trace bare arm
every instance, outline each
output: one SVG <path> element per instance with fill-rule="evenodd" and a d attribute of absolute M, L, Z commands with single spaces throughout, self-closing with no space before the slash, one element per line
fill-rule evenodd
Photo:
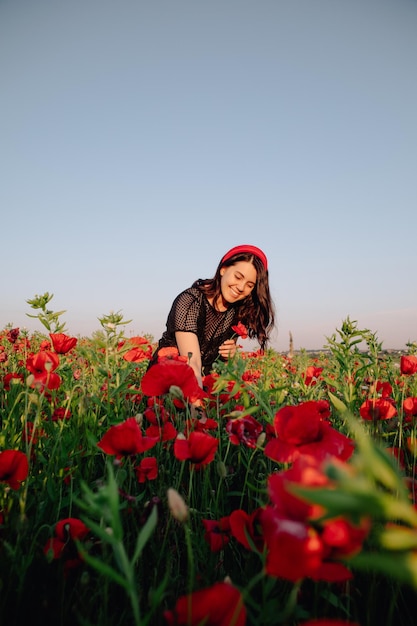
<path fill-rule="evenodd" d="M 191 352 L 191 357 L 188 362 L 193 369 L 200 387 L 202 387 L 202 369 L 201 352 L 199 342 L 197 337 L 193 332 L 175 331 L 175 337 L 178 349 L 180 355 L 188 358 Z"/>

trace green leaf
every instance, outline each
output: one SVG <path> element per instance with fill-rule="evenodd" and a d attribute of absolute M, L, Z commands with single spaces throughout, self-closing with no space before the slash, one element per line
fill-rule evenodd
<path fill-rule="evenodd" d="M 394 579 L 401 583 L 409 584 L 417 590 L 417 553 L 407 553 L 363 552 L 349 559 L 348 563 L 352 568 L 367 571 L 377 572 Z"/>
<path fill-rule="evenodd" d="M 342 414 L 346 413 L 348 410 L 347 406 L 342 402 L 339 398 L 329 391 L 328 394 L 330 400 L 332 404 L 337 411 Z"/>
<path fill-rule="evenodd" d="M 137 540 L 134 554 L 132 559 L 132 563 L 135 564 L 139 558 L 145 545 L 146 545 L 156 526 L 157 522 L 157 509 L 155 506 L 152 510 L 150 515 L 145 524 L 142 528 L 137 538 Z"/>
<path fill-rule="evenodd" d="M 78 551 L 84 561 L 105 577 L 112 580 L 125 589 L 128 590 L 129 585 L 127 581 L 115 570 L 110 566 L 99 559 L 90 555 L 84 548 L 80 542 L 76 541 Z"/>

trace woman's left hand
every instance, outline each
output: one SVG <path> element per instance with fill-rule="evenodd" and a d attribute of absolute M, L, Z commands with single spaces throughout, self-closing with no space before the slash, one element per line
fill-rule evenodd
<path fill-rule="evenodd" d="M 232 339 L 228 339 L 220 345 L 219 349 L 219 353 L 222 358 L 226 359 L 231 358 L 236 354 L 237 350 L 236 342 Z"/>

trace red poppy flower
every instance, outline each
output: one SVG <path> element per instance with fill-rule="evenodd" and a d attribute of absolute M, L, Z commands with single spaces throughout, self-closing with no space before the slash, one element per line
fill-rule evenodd
<path fill-rule="evenodd" d="M 8 484 L 11 489 L 15 490 L 19 489 L 21 482 L 27 478 L 29 469 L 29 465 L 27 457 L 23 452 L 16 450 L 5 450 L 0 453 L 0 482 L 4 482 Z"/>
<path fill-rule="evenodd" d="M 106 454 L 115 455 L 117 459 L 127 456 L 134 455 L 142 453 L 156 445 L 159 439 L 155 437 L 149 437 L 143 436 L 140 428 L 136 420 L 132 417 L 117 425 L 110 427 L 97 444 Z"/>
<path fill-rule="evenodd" d="M 305 454 L 322 459 L 329 455 L 345 460 L 351 456 L 354 449 L 352 440 L 333 428 L 325 419 L 329 413 L 329 404 L 324 401 L 308 401 L 295 406 L 284 406 L 275 414 L 274 423 L 275 438 L 269 440 L 264 451 L 266 456 L 276 461 L 284 463 L 292 463 L 300 454 Z"/>
<path fill-rule="evenodd" d="M 9 342 L 13 344 L 17 341 L 20 331 L 20 329 L 18 328 L 13 328 L 6 333 L 6 337 Z"/>
<path fill-rule="evenodd" d="M 260 518 L 262 510 L 261 508 L 257 508 L 250 515 L 241 509 L 234 510 L 231 514 L 229 519 L 231 535 L 248 550 L 253 550 L 254 548 L 261 552 L 263 551 L 264 543 L 264 539 L 262 535 L 260 523 Z"/>
<path fill-rule="evenodd" d="M 242 375 L 242 381 L 248 382 L 251 383 L 255 383 L 261 378 L 262 374 L 260 370 L 246 370 Z"/>
<path fill-rule="evenodd" d="M 143 483 L 149 480 L 155 480 L 158 475 L 158 468 L 157 459 L 154 457 L 144 457 L 141 461 L 137 467 L 135 467 L 135 472 L 139 483 Z"/>
<path fill-rule="evenodd" d="M 178 436 L 174 444 L 174 454 L 177 459 L 181 461 L 189 460 L 195 467 L 195 469 L 199 469 L 213 461 L 219 444 L 219 440 L 203 432 L 192 431 L 187 439 Z"/>
<path fill-rule="evenodd" d="M 82 521 L 77 518 L 65 518 L 65 519 L 58 521 L 55 526 L 55 534 L 57 538 L 64 542 L 70 539 L 74 540 L 76 539 L 82 541 L 89 534 L 89 530 L 87 526 Z"/>
<path fill-rule="evenodd" d="M 187 434 L 187 437 L 190 432 L 195 431 L 206 432 L 212 430 L 218 430 L 218 422 L 211 418 L 206 418 L 204 419 L 197 418 L 187 419 L 185 427 L 185 431 Z"/>
<path fill-rule="evenodd" d="M 146 360 L 150 360 L 152 356 L 152 346 L 148 345 L 146 346 L 136 346 L 127 351 L 123 356 L 123 360 L 130 362 L 141 362 Z"/>
<path fill-rule="evenodd" d="M 407 355 L 405 356 L 401 356 L 400 363 L 400 371 L 402 375 L 411 375 L 417 373 L 417 356 L 413 355 Z"/>
<path fill-rule="evenodd" d="M 324 473 L 319 462 L 311 457 L 299 457 L 290 469 L 270 476 L 268 480 L 268 491 L 271 503 L 261 514 L 261 523 L 267 550 L 267 572 L 271 575 L 295 581 L 308 577 L 314 580 L 324 580 L 332 582 L 349 580 L 352 576 L 350 570 L 339 560 L 360 550 L 370 528 L 369 519 L 361 519 L 357 526 L 344 519 L 329 519 L 319 522 L 325 513 L 321 507 L 310 503 L 293 492 L 293 487 L 297 484 L 310 487 L 332 487 L 331 482 Z"/>
<path fill-rule="evenodd" d="M 177 601 L 175 607 L 172 611 L 164 611 L 164 617 L 169 626 L 211 626 L 245 626 L 246 622 L 246 609 L 244 605 L 242 595 L 238 589 L 228 582 L 218 582 L 208 588 L 197 591 L 189 595 L 181 596 Z"/>
<path fill-rule="evenodd" d="M 62 379 L 54 371 L 59 365 L 59 358 L 57 354 L 48 350 L 43 350 L 38 353 L 29 357 L 26 362 L 26 368 L 35 376 L 31 387 L 40 387 L 41 389 L 45 387 L 50 390 L 59 388 Z"/>
<path fill-rule="evenodd" d="M 65 354 L 67 353 L 76 346 L 78 339 L 73 337 L 69 337 L 69 336 L 63 333 L 58 333 L 56 334 L 50 333 L 50 337 L 52 342 L 53 347 L 56 353 L 61 354 Z"/>
<path fill-rule="evenodd" d="M 167 441 L 172 440 L 176 438 L 178 434 L 177 430 L 171 422 L 166 422 L 160 426 L 156 425 L 150 425 L 146 430 L 146 436 L 152 438 L 157 438 L 161 441 Z"/>
<path fill-rule="evenodd" d="M 219 521 L 215 520 L 203 519 L 202 522 L 205 530 L 204 537 L 205 541 L 209 544 L 211 552 L 217 552 L 223 549 L 230 541 L 230 521 L 229 516 L 221 517 Z"/>
<path fill-rule="evenodd" d="M 50 538 L 46 543 L 43 550 L 45 555 L 51 559 L 64 559 L 64 569 L 66 572 L 70 569 L 77 567 L 82 561 L 79 555 L 75 542 L 75 540 L 83 541 L 89 533 L 88 527 L 80 520 L 76 518 L 66 518 L 58 522 L 55 526 L 54 533 L 54 537 Z"/>
<path fill-rule="evenodd" d="M 243 323 L 239 321 L 237 325 L 231 327 L 234 332 L 242 339 L 244 339 L 248 338 L 248 333 L 247 329 Z"/>
<path fill-rule="evenodd" d="M 306 371 L 302 375 L 302 377 L 306 386 L 312 386 L 316 385 L 318 380 L 321 376 L 324 367 L 316 367 L 312 365 L 307 367 Z"/>
<path fill-rule="evenodd" d="M 170 416 L 168 412 L 163 405 L 162 402 L 157 402 L 157 398 L 148 398 L 148 405 L 143 414 L 147 421 L 153 425 L 157 425 L 162 424 L 169 420 Z"/>
<path fill-rule="evenodd" d="M 404 400 L 403 405 L 404 413 L 409 417 L 417 416 L 417 397 L 409 397 Z"/>
<path fill-rule="evenodd" d="M 380 381 L 377 381 L 376 388 L 376 392 L 380 393 L 382 398 L 388 398 L 392 396 L 393 391 L 392 386 L 389 382 L 385 381 L 384 382 Z"/>
<path fill-rule="evenodd" d="M 228 432 L 231 443 L 238 445 L 242 443 L 248 447 L 255 448 L 257 443 L 258 438 L 263 429 L 262 425 L 250 415 L 249 415 L 229 420 L 226 425 L 226 431 Z"/>
<path fill-rule="evenodd" d="M 65 419 L 67 420 L 71 418 L 71 413 L 68 408 L 62 407 L 57 407 L 54 411 L 51 417 L 51 420 L 55 422 Z"/>
<path fill-rule="evenodd" d="M 13 372 L 14 373 L 9 373 L 5 374 L 3 378 L 4 390 L 6 391 L 10 391 L 11 385 L 14 384 L 23 382 L 24 378 L 22 374 L 17 373 Z"/>
<path fill-rule="evenodd" d="M 359 411 L 362 418 L 369 421 L 382 420 L 389 419 L 397 415 L 397 410 L 391 401 L 385 398 L 378 398 L 374 399 L 368 399 L 362 404 Z"/>
<path fill-rule="evenodd" d="M 266 571 L 268 575 L 296 582 L 306 577 L 310 577 L 318 569 L 321 564 L 324 553 L 324 547 L 316 530 L 305 522 L 284 517 L 280 515 L 271 507 L 266 507 L 262 512 L 261 519 L 263 534 L 267 546 Z"/>
<path fill-rule="evenodd" d="M 142 392 L 148 396 L 158 396 L 170 393 L 171 387 L 177 387 L 181 389 L 184 398 L 192 402 L 207 397 L 207 394 L 203 391 L 199 385 L 193 369 L 187 364 L 179 361 L 165 359 L 152 366 L 144 375 L 141 382 Z"/>

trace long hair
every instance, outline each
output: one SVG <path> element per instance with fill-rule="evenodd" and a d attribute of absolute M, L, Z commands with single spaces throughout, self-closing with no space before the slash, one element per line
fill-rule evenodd
<path fill-rule="evenodd" d="M 238 320 L 244 324 L 247 329 L 249 337 L 258 341 L 262 350 L 265 348 L 270 338 L 270 333 L 274 326 L 275 314 L 274 305 L 270 294 L 268 273 L 259 257 L 247 252 L 241 252 L 224 261 L 220 261 L 215 274 L 213 278 L 201 281 L 197 281 L 194 285 L 202 291 L 215 302 L 221 295 L 221 276 L 220 271 L 222 267 L 229 267 L 241 261 L 246 261 L 253 264 L 257 273 L 257 278 L 255 286 L 249 296 L 235 304 L 236 311 Z"/>

